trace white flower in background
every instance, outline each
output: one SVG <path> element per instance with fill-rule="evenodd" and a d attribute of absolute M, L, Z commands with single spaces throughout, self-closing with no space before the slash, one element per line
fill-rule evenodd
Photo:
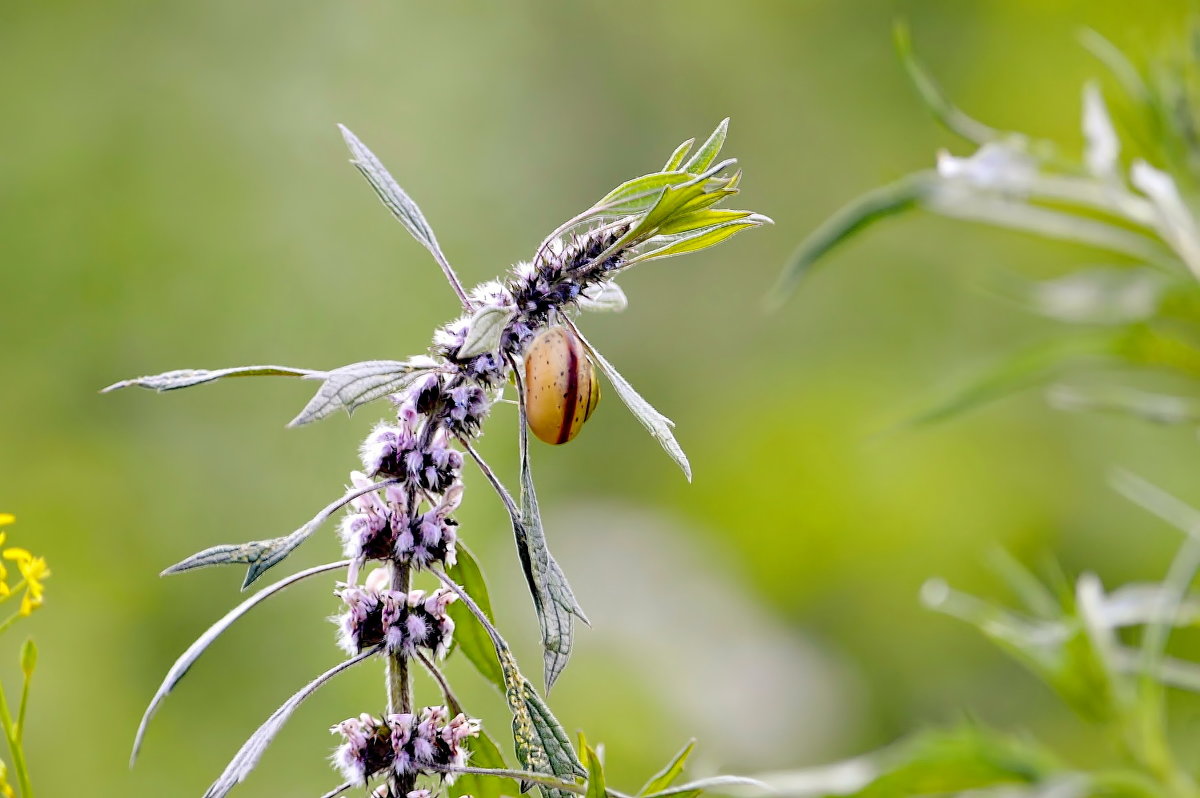
<path fill-rule="evenodd" d="M 1120 147 L 1118 138 L 1099 88 L 1093 81 L 1084 85 L 1083 100 L 1082 128 L 1085 141 L 1084 161 L 1090 174 L 1098 178 L 1109 180 L 1117 180 L 1118 158 Z"/>
<path fill-rule="evenodd" d="M 959 182 L 972 188 L 1020 193 L 1026 191 L 1038 174 L 1037 162 L 1032 156 L 1013 145 L 999 142 L 989 142 L 982 145 L 972 156 L 957 158 L 944 149 L 937 153 L 937 174 L 945 180 Z"/>

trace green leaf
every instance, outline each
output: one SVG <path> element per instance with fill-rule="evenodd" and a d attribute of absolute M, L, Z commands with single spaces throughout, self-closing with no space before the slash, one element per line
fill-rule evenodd
<path fill-rule="evenodd" d="M 654 207 L 665 189 L 694 180 L 695 176 L 682 171 L 647 174 L 627 181 L 611 191 L 594 206 L 594 210 L 616 216 L 636 214 Z"/>
<path fill-rule="evenodd" d="M 532 771 L 571 780 L 586 773 L 565 732 L 533 687 L 521 673 L 507 646 L 497 639 L 496 646 L 506 684 L 505 694 L 513 718 L 512 725 L 515 752 L 522 767 Z M 539 785 L 543 798 L 570 798 L 570 794 L 550 787 Z"/>
<path fill-rule="evenodd" d="M 495 776 L 474 774 L 462 774 L 447 789 L 449 796 L 453 798 L 468 795 L 474 798 L 498 798 L 518 795 L 519 787 L 514 780 Z M 483 731 L 478 736 L 465 739 L 465 746 L 469 753 L 468 766 L 475 767 L 497 769 L 508 769 L 497 744 Z"/>
<path fill-rule="evenodd" d="M 677 171 L 696 140 L 693 138 L 682 143 L 677 147 L 663 167 L 661 171 L 666 172 Z"/>
<path fill-rule="evenodd" d="M 459 649 L 485 678 L 503 692 L 505 688 L 504 680 L 491 638 L 486 628 L 462 602 L 450 603 L 447 611 L 455 624 L 453 639 L 455 649 Z M 455 565 L 447 570 L 448 575 L 467 591 L 490 621 L 493 617 L 487 586 L 482 573 L 473 555 L 460 541 L 457 545 L 457 560 Z"/>
<path fill-rule="evenodd" d="M 672 236 L 693 231 L 727 222 L 737 221 L 756 215 L 748 211 L 721 209 L 710 209 L 706 208 L 693 211 L 685 208 L 668 224 L 661 227 L 657 235 Z"/>
<path fill-rule="evenodd" d="M 528 436 L 524 418 L 521 420 L 521 472 L 520 523 L 513 525 L 521 561 L 532 596 L 539 621 L 543 650 L 546 685 L 549 690 L 567 664 L 573 643 L 573 615 L 588 623 L 587 618 L 575 597 L 561 568 L 549 551 L 543 528 L 528 456 Z"/>
<path fill-rule="evenodd" d="M 161 392 L 184 388 L 230 377 L 265 376 L 282 376 L 324 378 L 327 373 L 313 370 L 269 365 L 234 367 L 214 370 L 192 369 L 176 370 L 154 375 L 123 380 L 101 389 L 102 394 L 123 388 L 136 386 Z"/>
<path fill-rule="evenodd" d="M 603 766 L 595 751 L 586 745 L 582 748 L 584 761 L 588 771 L 585 798 L 607 798 Z"/>
<path fill-rule="evenodd" d="M 1152 423 L 1166 425 L 1200 425 L 1200 401 L 1193 397 L 1154 393 L 1119 385 L 1077 386 L 1057 383 L 1047 390 L 1047 400 L 1054 409 L 1078 412 L 1099 412 L 1130 416 Z"/>
<path fill-rule="evenodd" d="M 694 798 L 704 792 L 719 789 L 723 791 L 730 787 L 753 788 L 757 791 L 764 793 L 772 793 L 771 788 L 765 783 L 757 779 L 730 775 L 719 775 L 698 780 L 647 794 L 642 798 Z"/>
<path fill-rule="evenodd" d="M 909 175 L 895 182 L 867 192 L 839 210 L 804 239 L 790 258 L 771 293 L 771 305 L 778 306 L 790 295 L 815 263 L 837 246 L 875 222 L 894 214 L 914 208 L 932 189 L 938 179 L 934 171 L 924 171 Z"/>
<path fill-rule="evenodd" d="M 577 301 L 578 306 L 585 310 L 596 312 L 620 312 L 626 309 L 628 301 L 622 289 L 614 282 L 610 280 L 589 287 L 584 290 Z"/>
<path fill-rule="evenodd" d="M 679 238 L 666 246 L 644 253 L 628 260 L 629 264 L 650 260 L 680 255 L 702 250 L 720 243 L 740 231 L 745 229 L 762 225 L 770 221 L 768 218 L 752 214 L 744 220 L 727 222 L 695 231 Z"/>
<path fill-rule="evenodd" d="M 496 351 L 499 347 L 502 335 L 507 324 L 515 316 L 515 309 L 493 306 L 484 306 L 477 311 L 472 318 L 464 342 L 455 355 L 456 359 L 463 360 L 487 353 Z"/>
<path fill-rule="evenodd" d="M 578 336 L 595 364 L 605 375 L 613 386 L 618 395 L 634 415 L 681 468 L 690 483 L 692 477 L 690 463 L 674 436 L 672 430 L 674 423 L 651 406 L 582 335 L 574 324 L 568 321 L 573 330 Z"/>
<path fill-rule="evenodd" d="M 969 141 L 980 144 L 1000 138 L 1002 134 L 967 115 L 950 102 L 937 84 L 914 55 L 908 26 L 898 19 L 893 28 L 893 39 L 900 59 L 919 96 L 938 122 L 950 131 Z"/>
<path fill-rule="evenodd" d="M 344 125 L 338 125 L 353 158 L 352 162 L 368 181 L 382 202 L 416 239 L 430 251 L 440 264 L 447 262 L 434 234 L 416 203 L 407 195 L 374 154 Z"/>
<path fill-rule="evenodd" d="M 325 418 L 340 409 L 345 409 L 350 415 L 359 406 L 401 390 L 432 369 L 434 364 L 427 358 L 415 358 L 408 361 L 375 360 L 356 363 L 340 367 L 324 375 L 324 381 L 313 398 L 288 426 L 295 427 Z"/>
<path fill-rule="evenodd" d="M 687 162 L 683 167 L 683 171 L 695 174 L 701 173 L 708 169 L 715 160 L 724 144 L 728 130 L 729 118 L 724 118 L 705 142 Z"/>
<path fill-rule="evenodd" d="M 695 747 L 696 742 L 693 738 L 679 751 L 665 767 L 654 776 L 643 786 L 637 795 L 644 796 L 665 789 L 670 786 L 681 773 L 688 758 Z"/>
<path fill-rule="evenodd" d="M 37 647 L 32 638 L 27 638 L 23 644 L 20 653 L 20 666 L 25 679 L 27 680 L 31 678 L 36 667 L 38 655 Z"/>

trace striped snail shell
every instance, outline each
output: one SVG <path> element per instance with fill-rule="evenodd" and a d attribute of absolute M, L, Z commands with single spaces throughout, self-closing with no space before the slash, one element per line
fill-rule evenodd
<path fill-rule="evenodd" d="M 592 364 L 579 338 L 569 329 L 552 325 L 537 335 L 527 349 L 524 359 L 528 427 L 540 440 L 553 445 L 563 444 L 573 439 L 594 410 L 600 399 L 599 383 Z"/>

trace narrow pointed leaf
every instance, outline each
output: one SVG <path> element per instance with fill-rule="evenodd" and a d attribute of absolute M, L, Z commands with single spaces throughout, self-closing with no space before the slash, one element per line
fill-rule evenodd
<path fill-rule="evenodd" d="M 647 794 L 642 798 L 667 798 L 671 796 L 678 798 L 698 795 L 703 792 L 731 787 L 752 788 L 763 793 L 769 793 L 773 792 L 769 786 L 763 782 L 753 778 L 729 775 L 721 775 L 706 778 Z"/>
<path fill-rule="evenodd" d="M 663 167 L 661 171 L 668 172 L 678 170 L 684 159 L 694 144 L 695 139 L 691 138 L 681 144 L 677 147 Z"/>
<path fill-rule="evenodd" d="M 100 392 L 105 393 L 128 387 L 140 387 L 162 392 L 194 386 L 224 378 L 256 376 L 323 377 L 325 372 L 307 369 L 268 365 L 258 365 L 211 370 L 195 369 L 187 369 L 170 371 L 155 375 L 122 380 L 103 388 Z"/>
<path fill-rule="evenodd" d="M 633 388 L 599 352 L 580 334 L 576 326 L 568 322 L 580 339 L 594 362 L 610 381 L 618 395 L 635 416 L 680 467 L 690 483 L 692 475 L 689 461 L 672 433 L 673 422 L 659 412 L 636 392 Z"/>
<path fill-rule="evenodd" d="M 324 376 L 324 381 L 315 395 L 300 413 L 288 426 L 295 427 L 325 418 L 338 410 L 345 409 L 349 415 L 359 406 L 401 390 L 431 369 L 434 365 L 426 358 L 418 358 L 408 361 L 393 361 L 381 360 L 360 362 L 337 368 Z"/>
<path fill-rule="evenodd" d="M 722 223 L 739 221 L 755 215 L 748 211 L 706 208 L 692 211 L 686 207 L 681 209 L 681 213 L 659 229 L 658 235 L 665 236 L 673 236 L 717 225 Z"/>
<path fill-rule="evenodd" d="M 708 169 L 715 160 L 724 144 L 730 119 L 726 118 L 719 124 L 707 140 L 683 166 L 683 171 L 698 174 Z"/>
<path fill-rule="evenodd" d="M 776 306 L 782 303 L 795 289 L 801 280 L 819 260 L 840 244 L 849 239 L 870 225 L 886 217 L 914 208 L 932 189 L 939 177 L 932 170 L 912 174 L 862 195 L 843 207 L 804 239 L 790 258 L 771 293 L 771 304 Z"/>
<path fill-rule="evenodd" d="M 694 231 L 665 246 L 647 252 L 629 260 L 629 264 L 685 254 L 702 250 L 716 245 L 744 229 L 760 226 L 770 220 L 752 213 L 748 218 L 741 221 L 728 222 Z"/>
<path fill-rule="evenodd" d="M 333 677 L 379 652 L 380 647 L 366 650 L 354 657 L 340 663 L 319 676 L 293 695 L 266 720 L 242 746 L 221 775 L 206 791 L 204 798 L 222 798 L 246 778 L 258 763 L 262 755 L 286 722 L 300 705 Z"/>
<path fill-rule="evenodd" d="M 344 560 L 307 569 L 284 579 L 260 591 L 234 608 L 199 636 L 173 664 L 145 710 L 135 737 L 130 762 L 131 768 L 139 753 L 149 723 L 163 702 L 196 661 L 218 637 L 236 621 L 264 600 L 307 577 L 348 566 L 349 560 Z"/>
<path fill-rule="evenodd" d="M 584 760 L 588 771 L 585 798 L 607 798 L 603 766 L 595 751 L 585 745 L 581 745 Z"/>
<path fill-rule="evenodd" d="M 541 633 L 547 690 L 551 687 L 567 664 L 573 641 L 573 615 L 588 623 L 587 618 L 575 597 L 561 568 L 549 551 L 543 528 L 528 456 L 528 433 L 525 402 L 525 387 L 517 374 L 520 409 L 521 490 L 519 519 L 513 518 L 514 533 L 522 565 L 534 602 Z"/>
<path fill-rule="evenodd" d="M 456 354 L 457 358 L 461 360 L 496 351 L 499 347 L 502 334 L 506 326 L 516 313 L 513 309 L 493 306 L 483 306 L 472 318 L 464 342 Z"/>
<path fill-rule="evenodd" d="M 937 121 L 950 131 L 969 141 L 980 144 L 997 139 L 1002 135 L 997 131 L 969 116 L 949 101 L 941 89 L 914 55 L 909 32 L 907 26 L 898 21 L 893 28 L 894 42 L 901 61 L 920 97 Z"/>
<path fill-rule="evenodd" d="M 382 202 L 416 239 L 429 250 L 440 263 L 447 262 L 432 229 L 416 204 L 403 190 L 374 154 L 345 126 L 338 125 L 353 157 L 351 161 L 368 181 Z"/>
<path fill-rule="evenodd" d="M 272 539 L 238 544 L 227 544 L 215 546 L 193 555 L 163 571 L 161 575 L 169 575 L 199 568 L 225 564 L 250 564 L 249 569 L 243 584 L 243 590 L 269 568 L 281 561 L 305 540 L 335 512 L 356 498 L 398 482 L 398 479 L 387 479 L 376 482 L 364 488 L 353 489 L 329 504 L 302 526 L 288 535 Z"/>
<path fill-rule="evenodd" d="M 463 602 L 455 602 L 449 605 L 447 612 L 455 623 L 454 648 L 460 650 L 485 678 L 503 692 L 505 688 L 504 681 L 491 638 L 486 629 Z M 474 599 L 489 620 L 493 620 L 488 590 L 482 573 L 475 558 L 460 541 L 457 548 L 457 560 L 455 565 L 447 570 L 448 575 Z"/>
<path fill-rule="evenodd" d="M 668 788 L 682 772 L 688 758 L 694 749 L 697 742 L 693 739 L 686 744 L 659 773 L 654 776 L 643 786 L 637 795 L 642 796 Z"/>

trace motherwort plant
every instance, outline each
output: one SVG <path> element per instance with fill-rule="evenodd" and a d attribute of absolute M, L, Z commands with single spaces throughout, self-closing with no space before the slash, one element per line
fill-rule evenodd
<path fill-rule="evenodd" d="M 626 182 L 554 231 L 538 246 L 530 262 L 518 264 L 503 278 L 465 291 L 418 207 L 356 136 L 341 128 L 356 165 L 394 216 L 434 255 L 462 306 L 462 315 L 436 331 L 428 353 L 404 360 L 359 362 L 327 372 L 276 366 L 177 371 L 119 382 L 105 390 L 134 385 L 164 391 L 240 376 L 287 376 L 321 380 L 321 387 L 290 425 L 297 426 L 386 397 L 395 409 L 394 419 L 377 425 L 361 446 L 362 469 L 349 474 L 350 488 L 295 531 L 277 538 L 210 547 L 165 570 L 166 574 L 230 562 L 248 565 L 244 588 L 285 558 L 342 507 L 350 510 L 338 527 L 347 559 L 297 572 L 254 595 L 207 630 L 173 665 L 146 711 L 133 746 L 135 758 L 152 715 L 183 675 L 213 640 L 253 606 L 301 579 L 338 570 L 346 575 L 335 591 L 344 609 L 336 619 L 339 643 L 349 657 L 287 699 L 254 733 L 204 795 L 222 797 L 246 777 L 297 706 L 335 675 L 369 659 L 386 663 L 386 713 L 354 716 L 331 726 L 341 741 L 333 759 L 344 780 L 326 798 L 378 780 L 377 796 L 424 798 L 443 789 L 489 797 L 537 785 L 545 797 L 619 795 L 605 787 L 600 761 L 581 739 L 578 753 L 490 620 L 490 604 L 477 564 L 463 545 L 454 513 L 464 499 L 463 461 L 472 460 L 509 513 L 520 561 L 540 624 L 547 688 L 561 674 L 571 651 L 573 619 L 587 620 L 546 543 L 528 457 L 530 411 L 537 412 L 539 436 L 565 443 L 599 400 L 592 364 L 690 479 L 690 465 L 671 432 L 672 422 L 647 403 L 579 332 L 574 319 L 581 310 L 622 310 L 627 300 L 613 279 L 637 263 L 701 250 L 770 220 L 756 213 L 714 207 L 736 193 L 740 175 L 733 159 L 717 161 L 728 128 L 726 119 L 691 156 L 692 140 L 679 146 L 661 170 Z M 512 717 L 514 749 L 522 769 L 508 770 L 497 746 L 457 701 L 437 662 L 456 647 L 505 695 Z M 474 448 L 492 406 L 511 385 L 519 408 L 520 488 L 514 497 Z M 737 780 L 729 777 L 673 787 L 690 746 L 642 790 L 642 796 L 688 793 Z M 443 690 L 437 705 L 421 707 L 414 700 L 409 670 L 426 668 Z M 415 588 L 414 577 L 424 570 L 440 585 L 431 592 Z"/>

